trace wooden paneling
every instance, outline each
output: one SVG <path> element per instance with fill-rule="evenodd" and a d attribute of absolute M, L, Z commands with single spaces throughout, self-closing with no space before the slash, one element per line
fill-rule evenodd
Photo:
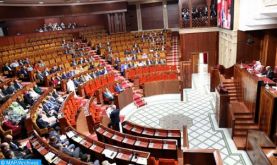
<path fill-rule="evenodd" d="M 261 88 L 260 107 L 259 122 L 260 130 L 264 131 L 266 135 L 270 137 L 272 139 L 274 139 L 274 135 L 276 131 L 276 117 L 277 111 L 276 113 L 277 105 L 277 93 L 274 93 L 269 91 L 263 87 Z"/>
<path fill-rule="evenodd" d="M 114 33 L 125 32 L 126 31 L 126 27 L 125 14 L 124 12 L 120 13 L 115 13 L 107 14 L 108 20 L 109 31 L 110 33 Z"/>
<path fill-rule="evenodd" d="M 164 28 L 163 17 L 163 7 L 161 2 L 156 2 L 158 3 L 141 4 L 141 10 L 142 24 L 143 30 L 154 29 L 162 29 Z"/>
<path fill-rule="evenodd" d="M 251 75 L 246 69 L 241 69 L 237 64 L 234 68 L 234 78 L 236 83 L 238 83 L 241 90 L 242 98 L 242 100 L 250 112 L 255 116 L 257 99 L 258 95 L 258 80 L 255 75 Z"/>
<path fill-rule="evenodd" d="M 170 94 L 179 93 L 180 91 L 180 84 L 179 80 L 165 80 L 161 81 L 145 82 L 143 86 L 144 96 L 147 97 L 154 95 L 166 94 Z"/>
<path fill-rule="evenodd" d="M 72 16 L 56 17 L 36 19 L 28 19 L 12 20 L 6 21 L 6 25 L 8 29 L 8 35 L 15 35 L 18 33 L 24 34 L 29 33 L 34 33 L 36 28 L 42 27 L 44 23 L 48 24 L 49 23 L 56 23 L 54 22 L 60 23 L 62 22 L 66 24 L 75 22 L 78 26 L 101 26 L 107 28 L 107 16 L 103 14 L 90 14 L 88 15 Z"/>
<path fill-rule="evenodd" d="M 190 61 L 181 61 L 180 64 L 180 70 L 181 84 L 182 82 L 181 87 L 181 89 L 187 88 L 191 88 L 192 86 L 192 62 Z"/>
<path fill-rule="evenodd" d="M 44 20 L 45 19 L 25 19 L 23 20 L 19 20 L 7 21 L 6 24 L 8 32 L 8 35 L 16 35 L 18 33 L 22 34 L 31 33 L 35 32 L 35 29 L 39 28 L 41 26 L 45 23 Z"/>
<path fill-rule="evenodd" d="M 127 31 L 137 31 L 138 29 L 137 20 L 136 5 L 128 5 L 126 15 L 126 25 Z"/>
<path fill-rule="evenodd" d="M 260 58 L 262 63 L 263 64 L 267 66 L 275 66 L 276 55 L 277 41 L 277 36 L 276 31 L 275 31 L 267 30 L 269 31 L 265 31 L 264 37 L 261 44 Z"/>
<path fill-rule="evenodd" d="M 238 31 L 238 35 L 237 52 L 237 63 L 245 62 L 244 63 L 250 62 L 254 60 L 258 60 L 260 59 L 261 41 L 263 37 L 263 32 L 261 31 L 246 32 Z M 252 40 L 252 43 L 249 42 Z"/>
<path fill-rule="evenodd" d="M 105 13 L 109 12 L 111 13 L 118 10 L 126 10 L 127 8 L 127 3 L 125 2 L 118 2 L 116 3 L 97 4 L 87 5 L 82 5 L 62 6 L 20 6 L 22 7 L 16 6 L 0 6 L 0 20 L 12 19 L 17 18 L 23 18 L 40 17 L 70 15 L 98 12 L 99 13 Z"/>
<path fill-rule="evenodd" d="M 238 31 L 238 35 L 237 54 L 237 63 L 243 62 L 248 63 L 246 62 L 251 62 L 254 60 L 259 60 L 261 61 L 263 65 L 275 66 L 276 65 L 275 60 L 276 62 L 277 37 L 276 30 L 262 30 L 260 31 L 250 31 L 246 32 Z"/>
<path fill-rule="evenodd" d="M 179 26 L 179 14 L 178 1 L 169 1 L 167 5 L 168 19 L 168 27 L 171 28 L 178 28 Z"/>
<path fill-rule="evenodd" d="M 192 53 L 207 52 L 208 54 L 208 64 L 209 68 L 212 66 L 216 65 L 218 62 L 218 32 L 205 32 L 201 33 L 192 33 L 180 34 L 181 57 L 182 60 L 188 60 L 192 59 Z"/>

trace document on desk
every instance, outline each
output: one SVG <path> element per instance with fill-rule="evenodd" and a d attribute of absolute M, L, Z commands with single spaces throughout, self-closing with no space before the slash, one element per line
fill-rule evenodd
<path fill-rule="evenodd" d="M 73 131 L 70 131 L 66 133 L 69 138 L 73 137 L 75 134 Z"/>
<path fill-rule="evenodd" d="M 49 152 L 44 156 L 46 160 L 50 163 L 51 163 L 55 160 L 53 159 L 55 156 L 55 154 L 51 152 Z"/>
<path fill-rule="evenodd" d="M 105 156 L 106 157 L 112 159 L 114 159 L 117 153 L 117 152 L 107 149 L 104 149 L 103 153 Z"/>
<path fill-rule="evenodd" d="M 153 148 L 154 147 L 154 143 L 151 142 L 149 145 L 149 148 Z"/>
<path fill-rule="evenodd" d="M 147 165 L 147 159 L 142 157 L 138 157 L 136 163 L 139 164 L 143 165 Z"/>
<path fill-rule="evenodd" d="M 63 141 L 67 139 L 68 138 L 64 135 L 61 135 L 60 138 L 61 141 Z"/>
<path fill-rule="evenodd" d="M 164 144 L 163 147 L 163 149 L 168 149 L 168 144 Z"/>
<path fill-rule="evenodd" d="M 84 139 L 83 138 L 79 136 L 75 136 L 77 137 L 73 137 L 72 139 L 77 142 L 79 143 L 80 142 Z"/>

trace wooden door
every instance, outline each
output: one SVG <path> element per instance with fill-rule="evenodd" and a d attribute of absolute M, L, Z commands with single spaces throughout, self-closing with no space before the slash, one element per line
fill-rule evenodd
<path fill-rule="evenodd" d="M 194 53 L 193 55 L 192 53 L 192 59 L 193 69 L 193 73 L 198 73 L 199 61 L 199 54 L 198 53 Z"/>

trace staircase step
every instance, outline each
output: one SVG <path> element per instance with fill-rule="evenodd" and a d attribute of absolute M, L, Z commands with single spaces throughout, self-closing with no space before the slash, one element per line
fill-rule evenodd
<path fill-rule="evenodd" d="M 228 90 L 237 90 L 237 87 L 235 86 L 223 86 Z"/>
<path fill-rule="evenodd" d="M 248 114 L 240 113 L 235 113 L 235 118 L 236 120 L 243 119 L 251 119 L 252 121 L 253 117 L 253 116 Z"/>
<path fill-rule="evenodd" d="M 233 137 L 234 142 L 238 150 L 245 150 L 246 144 L 246 137 L 240 136 L 235 136 L 237 137 Z"/>
<path fill-rule="evenodd" d="M 235 120 L 235 124 L 242 124 L 249 125 L 256 124 L 252 121 L 254 120 Z"/>
<path fill-rule="evenodd" d="M 235 124 L 235 131 L 240 130 L 259 130 L 259 126 L 255 124 L 256 125 L 239 125 Z"/>
<path fill-rule="evenodd" d="M 235 130 L 234 132 L 234 136 L 247 136 L 247 131 L 245 130 Z"/>

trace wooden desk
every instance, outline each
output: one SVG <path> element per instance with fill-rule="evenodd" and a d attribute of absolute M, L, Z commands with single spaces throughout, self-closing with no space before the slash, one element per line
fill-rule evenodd
<path fill-rule="evenodd" d="M 273 156 L 273 153 L 276 153 L 276 147 L 272 142 L 267 136 L 264 132 L 260 131 L 249 130 L 248 133 L 247 140 L 246 151 L 253 165 L 271 165 L 271 161 L 272 162 L 276 162 L 276 157 Z M 273 165 L 274 165 L 274 163 L 272 164 Z"/>
<path fill-rule="evenodd" d="M 144 91 L 144 96 L 146 97 L 154 95 L 165 94 L 171 94 L 180 93 L 180 84 L 179 80 L 165 80 L 161 81 L 157 81 L 149 82 L 144 83 L 143 87 Z"/>
<path fill-rule="evenodd" d="M 116 146 L 104 143 L 100 141 L 96 141 L 82 134 L 77 132 L 74 128 L 68 126 L 66 134 L 70 141 L 81 148 L 83 150 L 84 150 L 92 155 L 94 159 L 97 159 L 101 161 L 105 160 L 109 160 L 110 162 L 114 162 L 121 165 L 127 165 L 133 163 L 134 156 L 140 156 L 141 158 L 147 160 L 143 163 L 141 164 L 146 165 L 150 154 L 149 152 L 145 152 L 136 150 L 123 148 Z M 111 140 L 112 139 L 117 139 L 119 142 L 123 140 L 121 136 L 118 136 L 121 134 L 114 134 L 113 135 L 114 131 L 110 132 L 104 129 L 104 132 L 109 132 L 105 134 L 108 135 L 112 134 Z M 75 140 L 74 141 L 74 137 L 79 137 L 85 140 L 83 140 L 79 142 Z M 101 131 L 101 129 L 96 129 L 97 132 L 97 130 Z M 109 143 L 111 143 L 110 140 Z"/>
<path fill-rule="evenodd" d="M 99 140 L 110 144 L 115 144 L 121 147 L 125 147 L 133 149 L 135 149 L 143 151 L 150 151 L 152 156 L 156 157 L 157 158 L 164 158 L 177 159 L 177 153 L 178 149 L 177 146 L 177 142 L 176 140 L 168 139 L 156 139 L 137 136 L 134 136 L 122 133 L 115 131 L 100 124 L 99 127 L 101 127 L 101 129 L 96 128 L 96 133 Z M 111 135 L 109 139 L 107 135 L 107 134 Z M 104 133 L 100 133 L 103 132 L 102 129 L 105 129 Z M 118 138 L 118 141 L 113 139 Z"/>
<path fill-rule="evenodd" d="M 277 154 L 277 149 L 275 148 L 262 148 L 263 153 L 265 154 L 268 160 L 272 165 L 276 165 L 277 163 L 277 157 L 273 154 Z"/>
<path fill-rule="evenodd" d="M 179 148 L 181 145 L 181 131 L 179 130 L 172 130 L 160 129 L 145 127 L 132 123 L 128 121 L 124 121 L 122 124 L 123 132 L 131 135 L 135 135 L 144 137 L 162 139 L 173 139 L 177 140 L 178 146 Z"/>
<path fill-rule="evenodd" d="M 277 123 L 277 92 L 276 90 L 271 88 L 269 89 L 265 89 L 265 87 L 263 87 L 261 88 L 260 107 L 259 122 L 260 130 L 264 131 L 266 134 L 268 136 L 272 139 L 270 140 L 274 140 L 274 135 L 277 131 L 277 127 L 276 129 Z"/>
<path fill-rule="evenodd" d="M 270 84 L 275 84 L 274 82 L 269 79 L 265 77 L 258 77 L 254 72 L 250 72 L 247 70 L 248 66 L 249 65 L 244 65 L 243 64 L 244 68 L 240 68 L 242 67 L 238 64 L 234 66 L 234 78 L 235 82 L 239 84 L 241 91 L 242 100 L 246 106 L 253 115 L 255 117 L 255 121 L 258 122 L 259 116 L 259 111 L 260 97 L 261 87 L 267 82 Z"/>
<path fill-rule="evenodd" d="M 133 102 L 133 93 L 132 88 L 129 87 L 127 88 L 122 92 L 117 95 L 115 95 L 114 99 L 114 103 L 117 107 L 117 108 L 121 109 L 128 105 L 129 104 Z"/>
<path fill-rule="evenodd" d="M 204 164 L 211 165 L 223 165 L 223 162 L 220 155 L 219 151 L 215 149 L 188 149 L 183 152 L 183 164 L 198 165 Z"/>

